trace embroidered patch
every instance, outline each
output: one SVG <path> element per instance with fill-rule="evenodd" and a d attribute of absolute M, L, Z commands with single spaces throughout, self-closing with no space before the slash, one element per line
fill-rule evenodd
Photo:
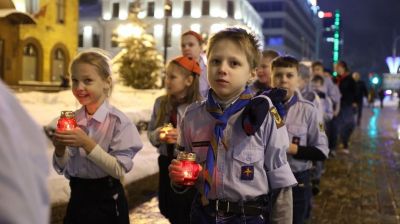
<path fill-rule="evenodd" d="M 207 146 L 207 148 L 210 144 L 210 141 L 202 141 L 198 142 L 192 142 L 192 147 L 202 147 Z"/>
<path fill-rule="evenodd" d="M 299 147 L 300 141 L 300 137 L 296 136 L 293 136 L 292 141 L 292 143 L 298 145 Z"/>
<path fill-rule="evenodd" d="M 243 180 L 253 180 L 254 178 L 254 166 L 242 166 L 241 169 L 241 175 L 240 179 Z"/>
<path fill-rule="evenodd" d="M 322 122 L 319 123 L 319 128 L 320 132 L 325 132 L 325 130 L 324 126 Z"/>
<path fill-rule="evenodd" d="M 284 122 L 280 115 L 278 113 L 277 109 L 274 107 L 273 106 L 270 110 L 270 111 L 272 114 L 276 123 L 277 128 L 279 128 L 283 126 L 284 126 Z"/>

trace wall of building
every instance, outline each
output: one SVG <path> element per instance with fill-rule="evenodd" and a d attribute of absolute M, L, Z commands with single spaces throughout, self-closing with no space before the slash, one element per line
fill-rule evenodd
<path fill-rule="evenodd" d="M 16 83 L 18 77 L 14 75 L 13 76 L 14 72 L 20 70 L 20 63 L 18 50 L 18 46 L 19 42 L 18 38 L 14 38 L 19 36 L 19 25 L 10 24 L 8 20 L 4 18 L 2 20 L 0 17 L 0 25 L 1 29 L 0 36 L 0 40 L 3 41 L 2 46 L 2 52 L 1 52 L 3 56 L 0 60 L 1 65 L 0 66 L 0 71 L 4 74 L 0 74 L 0 78 L 4 80 L 7 83 Z"/>
<path fill-rule="evenodd" d="M 293 55 L 299 59 L 316 59 L 317 57 L 318 42 L 317 37 L 319 30 L 317 29 L 316 18 L 312 11 L 312 6 L 308 4 L 307 0 L 248 0 L 255 8 L 263 19 L 263 31 L 265 38 L 265 44 L 266 48 L 271 48 L 279 51 L 280 53 Z"/>
<path fill-rule="evenodd" d="M 41 50 L 42 54 L 41 62 L 39 66 L 40 73 L 39 74 L 39 82 L 46 83 L 50 83 L 53 81 L 51 76 L 52 66 L 52 53 L 54 53 L 54 47 L 60 47 L 65 51 L 67 63 L 66 69 L 68 66 L 68 62 L 74 57 L 77 52 L 78 38 L 79 4 L 79 0 L 65 0 L 65 15 L 63 23 L 58 22 L 57 15 L 57 1 L 41 1 L 39 12 L 42 14 L 36 17 L 37 25 L 21 25 L 20 33 L 19 37 L 22 43 L 36 42 Z M 24 45 L 19 45 L 19 51 L 22 55 Z"/>

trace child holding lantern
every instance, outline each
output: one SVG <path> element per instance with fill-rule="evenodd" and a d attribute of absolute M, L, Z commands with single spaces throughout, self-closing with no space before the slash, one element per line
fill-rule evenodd
<path fill-rule="evenodd" d="M 125 224 L 129 223 L 127 200 L 121 182 L 125 173 L 132 169 L 134 156 L 143 146 L 138 132 L 135 126 L 126 115 L 108 103 L 107 99 L 111 92 L 112 86 L 110 59 L 102 53 L 97 51 L 87 51 L 79 54 L 72 62 L 70 69 L 72 84 L 72 93 L 83 107 L 75 112 L 75 117 L 78 127 L 67 130 L 57 129 L 53 139 L 55 150 L 53 157 L 53 165 L 58 174 L 63 174 L 70 180 L 71 194 L 64 223 L 112 223 Z"/>
<path fill-rule="evenodd" d="M 291 186 L 297 184 L 286 159 L 286 151 L 289 145 L 287 131 L 276 109 L 269 98 L 263 95 L 253 98 L 251 89 L 247 86 L 250 80 L 255 74 L 260 58 L 259 45 L 257 39 L 245 30 L 238 28 L 229 28 L 215 34 L 210 40 L 207 54 L 208 60 L 208 78 L 211 87 L 207 100 L 200 103 L 193 104 L 187 109 L 184 117 L 181 122 L 178 144 L 188 152 L 195 152 L 197 162 L 203 167 L 196 184 L 196 188 L 199 192 L 192 205 L 191 218 L 190 223 L 208 224 L 213 223 L 242 223 L 263 224 L 269 217 L 263 217 L 264 212 L 271 206 L 268 195 L 274 189 L 287 200 L 277 201 L 277 205 L 280 209 L 280 223 L 291 223 L 292 219 L 291 194 Z M 173 188 L 177 191 L 184 190 L 182 183 L 185 179 L 185 168 L 180 160 L 173 160 L 168 168 Z"/>
<path fill-rule="evenodd" d="M 176 155 L 175 151 L 177 138 L 177 129 L 184 112 L 189 104 L 201 99 L 199 92 L 199 78 L 201 71 L 197 62 L 193 59 L 183 56 L 174 59 L 167 65 L 165 82 L 166 88 L 166 94 L 156 99 L 153 111 L 149 125 L 148 136 L 152 144 L 157 147 L 160 154 L 158 161 L 160 173 L 159 174 L 159 207 L 161 212 L 171 223 L 175 224 L 180 223 L 185 224 L 189 223 L 189 217 L 191 204 L 194 194 L 194 189 L 183 195 L 175 194 L 170 187 L 170 180 L 168 176 L 168 167 L 171 161 Z"/>

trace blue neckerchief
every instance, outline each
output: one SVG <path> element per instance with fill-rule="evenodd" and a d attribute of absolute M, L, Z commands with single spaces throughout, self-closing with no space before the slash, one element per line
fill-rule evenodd
<path fill-rule="evenodd" d="M 283 104 L 283 100 L 285 97 L 287 93 L 288 92 L 284 89 L 280 88 L 272 88 L 268 90 L 260 94 L 262 94 L 268 96 L 282 118 L 285 117 L 286 113 L 285 108 Z"/>
<path fill-rule="evenodd" d="M 212 89 L 210 89 L 207 97 L 206 106 L 207 110 L 217 121 L 214 128 L 214 134 L 210 140 L 210 145 L 207 152 L 207 156 L 205 170 L 204 174 L 205 182 L 204 191 L 206 197 L 211 188 L 212 184 L 212 176 L 214 172 L 214 164 L 217 158 L 218 146 L 219 140 L 223 138 L 223 132 L 227 124 L 228 119 L 234 114 L 245 107 L 249 103 L 252 96 L 250 88 L 246 87 L 237 100 L 223 111 L 221 109 L 212 96 Z"/>

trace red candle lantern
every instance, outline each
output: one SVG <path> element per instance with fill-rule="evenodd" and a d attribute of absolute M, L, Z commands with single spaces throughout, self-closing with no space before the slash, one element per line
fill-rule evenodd
<path fill-rule="evenodd" d="M 184 180 L 181 184 L 186 186 L 190 186 L 194 185 L 198 177 L 200 168 L 200 165 L 196 163 L 196 154 L 192 153 L 184 152 L 179 152 L 177 158 L 181 163 L 183 171 L 184 176 Z"/>
<path fill-rule="evenodd" d="M 61 114 L 60 118 L 58 120 L 57 125 L 57 129 L 62 131 L 66 130 L 70 130 L 74 129 L 77 125 L 75 118 L 75 113 L 72 111 L 62 111 Z"/>

